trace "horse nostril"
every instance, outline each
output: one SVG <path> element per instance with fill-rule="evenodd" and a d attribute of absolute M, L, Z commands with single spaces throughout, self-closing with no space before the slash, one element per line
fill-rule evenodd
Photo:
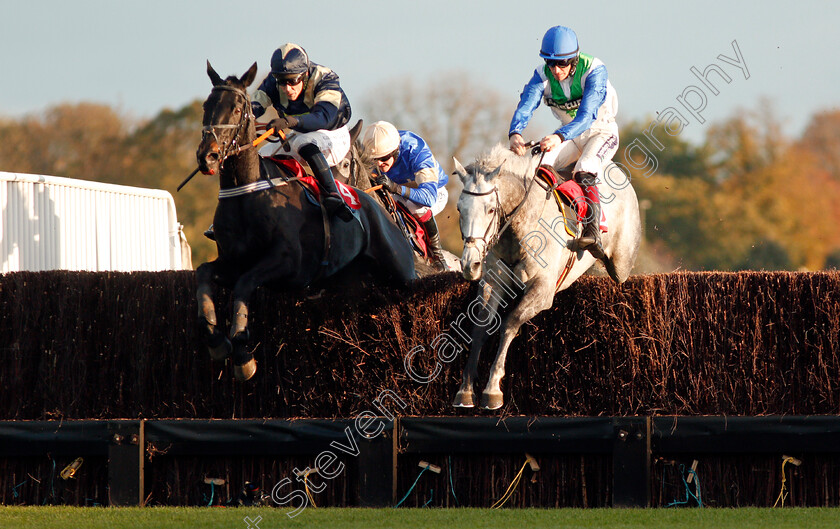
<path fill-rule="evenodd" d="M 470 264 L 470 268 L 471 272 L 475 274 L 479 272 L 481 267 L 481 264 L 477 262 L 473 262 L 475 263 Z"/>
<path fill-rule="evenodd" d="M 218 162 L 219 160 L 219 153 L 212 151 L 205 155 L 205 159 L 207 163 L 211 163 Z"/>

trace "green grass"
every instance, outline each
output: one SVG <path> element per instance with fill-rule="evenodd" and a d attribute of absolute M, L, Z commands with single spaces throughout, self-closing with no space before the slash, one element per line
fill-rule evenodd
<path fill-rule="evenodd" d="M 151 529 L 206 528 L 250 529 L 245 517 L 253 521 L 262 518 L 252 529 L 274 529 L 299 527 L 332 529 L 423 528 L 443 529 L 494 528 L 638 528 L 697 529 L 701 528 L 742 529 L 792 528 L 801 529 L 840 527 L 840 509 L 833 508 L 735 509 L 505 509 L 495 511 L 486 509 L 369 509 L 309 508 L 291 520 L 281 508 L 105 508 L 55 507 L 0 507 L 0 528 L 40 529 L 53 528 Z"/>

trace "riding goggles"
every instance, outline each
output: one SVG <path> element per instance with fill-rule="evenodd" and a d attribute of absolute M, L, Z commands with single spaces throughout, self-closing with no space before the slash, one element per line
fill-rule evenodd
<path fill-rule="evenodd" d="M 397 154 L 398 150 L 389 153 L 381 157 L 375 159 L 376 162 L 385 162 L 392 158 L 396 159 Z"/>
<path fill-rule="evenodd" d="M 272 73 L 272 75 L 277 82 L 289 86 L 296 85 L 302 81 L 305 74 L 302 73 L 292 77 L 288 76 L 288 74 L 280 74 Z"/>
<path fill-rule="evenodd" d="M 574 58 L 562 59 L 546 59 L 546 64 L 551 68 L 555 67 L 559 67 L 564 68 L 574 63 L 576 59 Z"/>

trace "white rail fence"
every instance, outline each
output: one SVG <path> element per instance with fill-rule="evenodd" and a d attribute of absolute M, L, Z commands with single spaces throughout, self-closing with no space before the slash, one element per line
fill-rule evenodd
<path fill-rule="evenodd" d="M 192 269 L 190 249 L 177 218 L 172 195 L 166 191 L 140 188 L 50 176 L 0 172 L 0 273 L 28 270 L 149 271 Z"/>

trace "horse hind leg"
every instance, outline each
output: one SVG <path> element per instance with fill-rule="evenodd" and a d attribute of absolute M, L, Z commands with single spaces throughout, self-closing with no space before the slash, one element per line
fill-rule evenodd
<path fill-rule="evenodd" d="M 604 257 L 602 261 L 609 276 L 619 285 L 625 282 L 629 276 L 635 263 L 640 242 L 640 236 L 629 238 L 625 237 L 619 239 L 619 243 L 614 250 Z"/>
<path fill-rule="evenodd" d="M 218 328 L 214 302 L 212 295 L 213 291 L 210 279 L 212 275 L 212 268 L 211 263 L 203 263 L 196 272 L 198 285 L 196 294 L 199 309 L 198 314 L 199 321 L 210 356 L 214 360 L 221 361 L 228 357 L 233 349 L 230 341 Z"/>
<path fill-rule="evenodd" d="M 627 275 L 623 275 L 619 272 L 613 259 L 607 256 L 606 256 L 601 259 L 610 278 L 618 284 L 622 283 L 627 279 Z"/>

